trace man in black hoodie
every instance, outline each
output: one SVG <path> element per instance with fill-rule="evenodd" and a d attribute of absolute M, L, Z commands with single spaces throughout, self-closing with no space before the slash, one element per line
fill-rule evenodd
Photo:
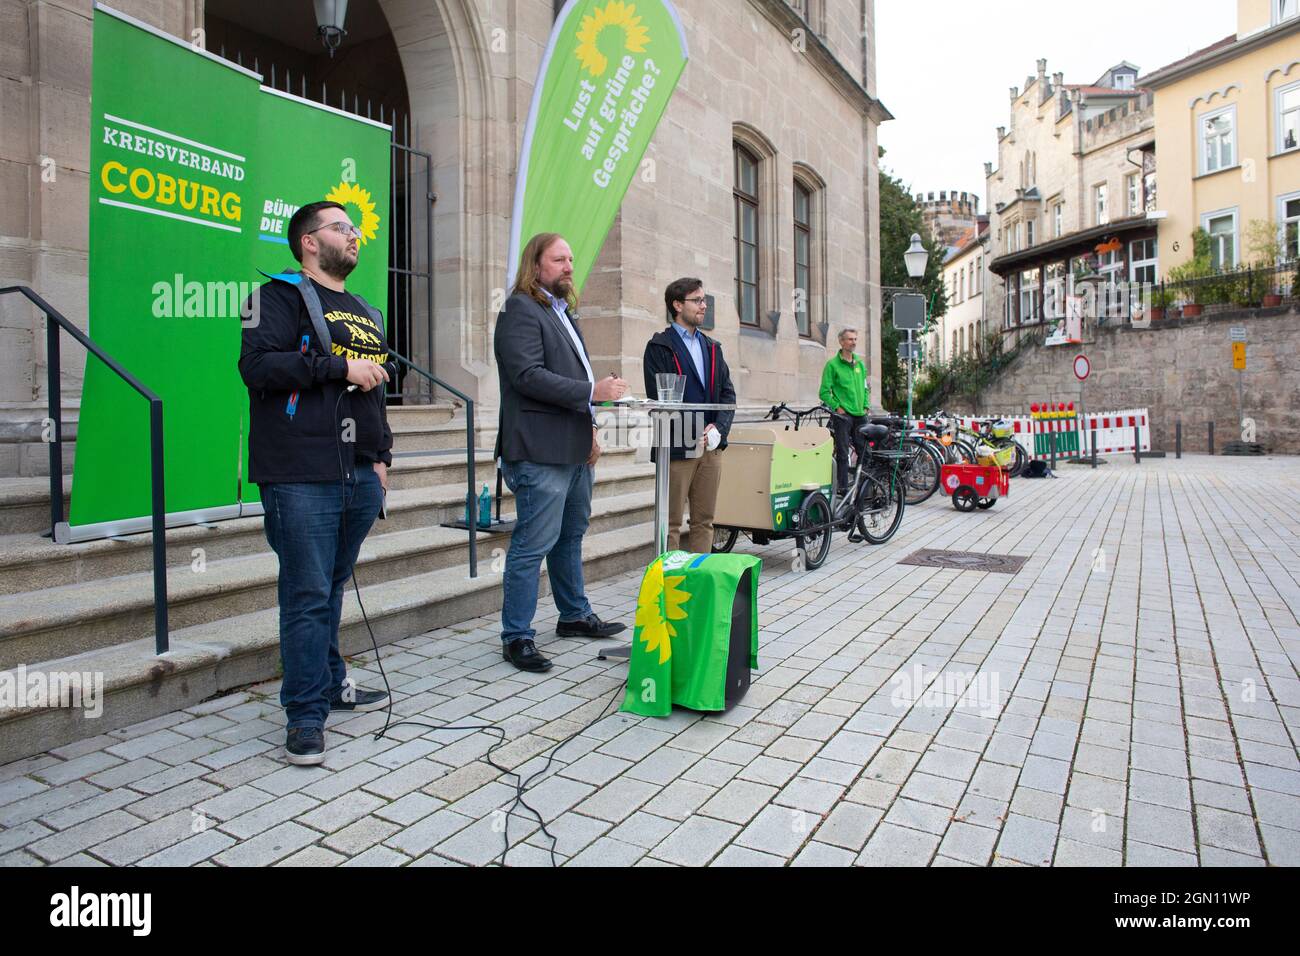
<path fill-rule="evenodd" d="M 358 262 L 360 233 L 337 202 L 317 202 L 303 206 L 290 220 L 288 242 L 303 271 L 278 275 L 254 292 L 255 320 L 244 327 L 239 368 L 250 395 L 250 480 L 259 485 L 265 514 L 263 531 L 279 559 L 280 642 L 283 671 L 281 702 L 287 717 L 286 757 L 291 764 L 310 765 L 324 762 L 324 720 L 330 712 L 376 710 L 387 704 L 387 693 L 358 689 L 348 678 L 338 645 L 342 597 L 364 538 L 381 510 L 393 440 L 386 418 L 384 387 L 397 370 L 388 353 L 382 316 L 360 297 L 346 291 L 344 281 Z"/>
<path fill-rule="evenodd" d="M 708 309 L 702 279 L 682 277 L 669 285 L 664 293 L 669 328 L 654 335 L 646 346 L 643 361 L 646 392 L 651 399 L 657 398 L 656 373 L 686 375 L 685 402 L 700 404 L 734 404 L 737 396 L 720 346 L 701 332 Z M 670 463 L 668 551 L 679 549 L 680 528 L 687 499 L 690 505 L 690 527 L 685 549 L 693 553 L 710 554 L 714 535 L 713 518 L 721 473 L 720 456 L 725 449 L 734 413 L 728 410 L 687 413 L 679 433 L 674 434 Z"/>

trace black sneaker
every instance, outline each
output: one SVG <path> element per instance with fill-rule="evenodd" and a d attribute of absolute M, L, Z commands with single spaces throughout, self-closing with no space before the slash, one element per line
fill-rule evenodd
<path fill-rule="evenodd" d="M 323 764 L 325 749 L 324 732 L 322 728 L 310 727 L 288 728 L 285 748 L 286 758 L 290 764 L 304 766 Z"/>
<path fill-rule="evenodd" d="M 330 701 L 330 712 L 367 712 L 385 709 L 389 701 L 389 693 L 382 691 L 373 691 L 354 687 L 348 695 L 352 698 L 349 702 L 343 695 Z"/>
<path fill-rule="evenodd" d="M 533 641 L 529 639 L 522 639 L 507 643 L 503 647 L 503 658 L 513 664 L 520 670 L 532 672 L 543 672 L 552 668 L 553 662 L 538 652 Z"/>
<path fill-rule="evenodd" d="M 574 621 L 561 621 L 557 623 L 556 632 L 558 636 L 567 637 L 607 638 L 622 632 L 626 629 L 626 625 L 622 623 L 610 623 L 604 622 L 594 613 L 584 620 Z"/>

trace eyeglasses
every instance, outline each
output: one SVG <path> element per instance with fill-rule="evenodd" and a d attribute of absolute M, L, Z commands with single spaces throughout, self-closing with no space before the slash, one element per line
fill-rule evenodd
<path fill-rule="evenodd" d="M 309 231 L 309 234 L 326 229 L 331 229 L 344 236 L 350 238 L 360 238 L 362 234 L 360 229 L 356 226 L 349 222 L 337 221 L 338 222 L 329 223 L 316 229 Z"/>
<path fill-rule="evenodd" d="M 698 305 L 705 304 L 707 300 L 706 297 L 700 296 L 688 298 L 683 301 Z"/>

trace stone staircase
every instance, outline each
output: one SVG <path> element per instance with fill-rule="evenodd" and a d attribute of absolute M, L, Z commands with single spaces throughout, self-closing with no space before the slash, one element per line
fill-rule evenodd
<path fill-rule="evenodd" d="M 151 534 L 60 546 L 41 536 L 49 521 L 48 478 L 0 478 L 0 690 L 16 681 L 20 664 L 26 676 L 90 672 L 104 675 L 103 715 L 88 719 L 80 708 L 14 707 L 0 695 L 0 764 L 192 705 L 227 690 L 279 676 L 277 560 L 265 542 L 260 516 L 174 529 L 167 533 L 170 652 L 154 655 Z M 436 407 L 390 408 L 396 453 L 390 473 L 389 519 L 375 523 L 355 568 L 375 638 L 384 643 L 498 611 L 501 600 L 501 569 L 510 534 L 478 534 L 478 577 L 469 578 L 467 532 L 440 526 L 463 515 L 465 490 L 465 422 Z M 584 570 L 589 581 L 647 564 L 652 549 L 653 467 L 630 447 L 607 449 L 597 466 L 590 528 L 584 543 Z M 348 590 L 339 639 L 344 654 L 357 653 L 371 644 L 354 592 Z M 476 481 L 495 490 L 495 466 L 490 453 L 496 429 L 476 429 Z M 513 496 L 504 488 L 502 517 L 513 515 Z"/>

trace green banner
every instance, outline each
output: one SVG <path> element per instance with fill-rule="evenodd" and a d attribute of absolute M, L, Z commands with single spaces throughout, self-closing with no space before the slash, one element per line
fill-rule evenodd
<path fill-rule="evenodd" d="M 637 603 L 626 693 L 621 710 L 645 716 L 669 716 L 674 705 L 700 711 L 722 711 L 725 707 L 725 690 L 732 628 L 742 623 L 733 616 L 733 606 L 745 572 L 749 570 L 748 667 L 758 667 L 758 579 L 762 561 L 753 555 L 721 553 L 702 556 L 679 551 L 667 553 L 651 563 L 643 576 Z"/>
<path fill-rule="evenodd" d="M 580 292 L 629 187 L 688 59 L 687 43 L 676 11 L 668 0 L 569 0 L 556 20 L 535 87 L 518 169 L 512 221 L 508 285 L 513 285 L 521 248 L 538 232 L 558 232 L 568 240 L 574 256 L 574 289 Z"/>
<path fill-rule="evenodd" d="M 288 218 L 302 204 L 326 198 L 340 201 L 363 233 L 360 261 L 347 284 L 386 311 L 390 131 L 387 127 L 266 88 L 257 75 L 100 6 L 94 13 L 91 118 L 89 301 L 91 338 L 163 399 L 166 506 L 170 523 L 235 515 L 241 501 L 256 501 L 256 487 L 242 482 L 247 472 L 248 396 L 237 369 L 243 323 L 259 321 L 256 302 L 250 314 L 241 314 L 242 303 L 263 280 L 257 270 L 273 273 L 296 266 L 287 245 Z M 149 408 L 144 399 L 96 359 L 88 357 L 78 430 L 70 524 L 73 538 L 81 526 L 123 523 L 149 515 L 151 506 Z"/>

